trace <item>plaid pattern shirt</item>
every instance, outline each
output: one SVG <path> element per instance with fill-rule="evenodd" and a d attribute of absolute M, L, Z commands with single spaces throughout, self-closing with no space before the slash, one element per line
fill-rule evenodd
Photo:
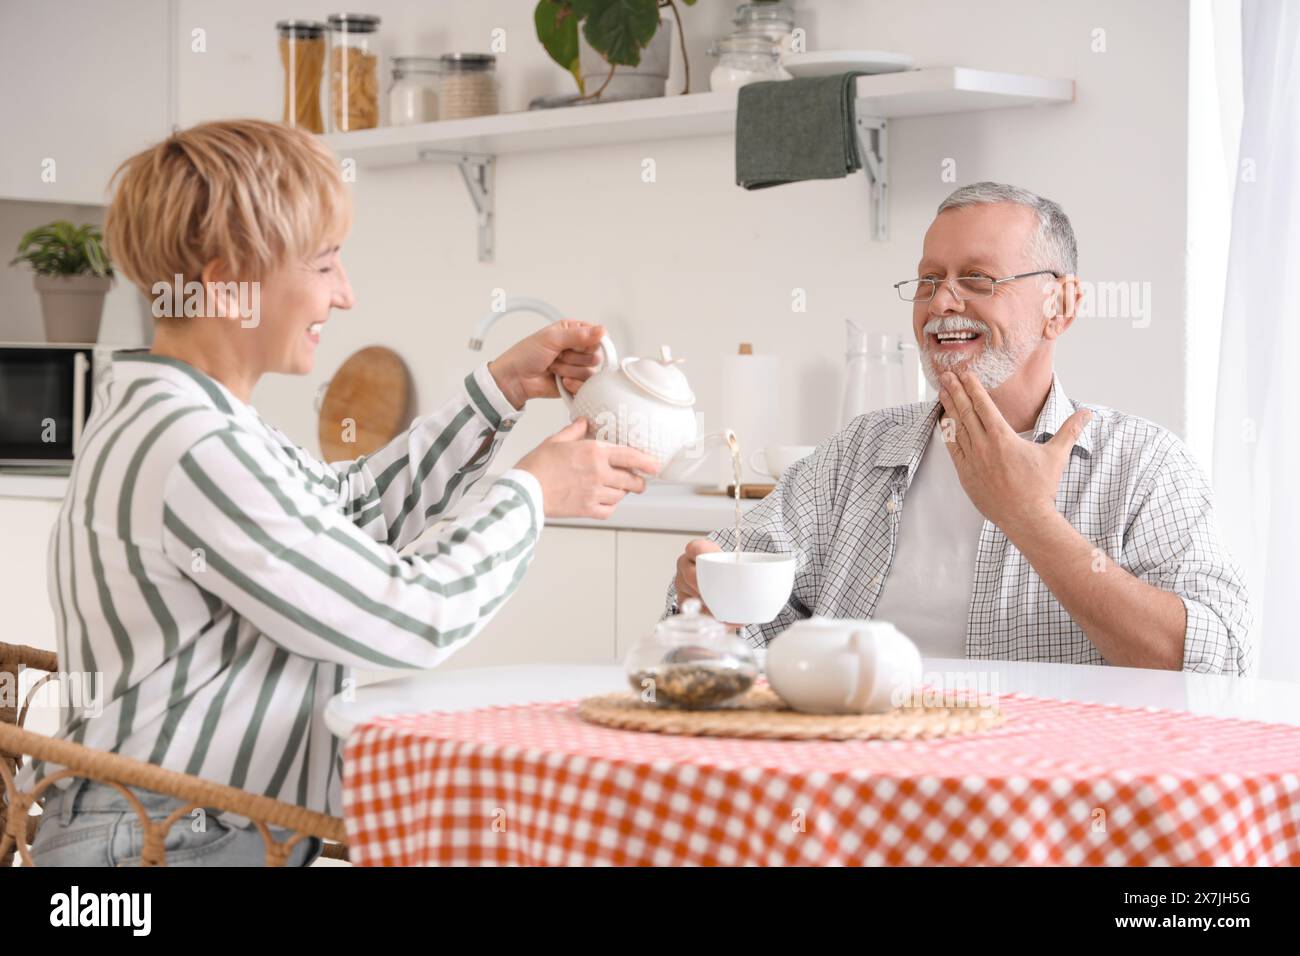
<path fill-rule="evenodd" d="M 1094 413 L 1076 442 L 1059 486 L 1056 507 L 1080 534 L 1138 579 L 1179 596 L 1187 609 L 1183 670 L 1248 674 L 1253 668 L 1248 600 L 1240 569 L 1219 542 L 1208 481 L 1176 436 L 1151 422 L 1105 407 L 1072 403 L 1056 375 L 1034 429 L 1034 441 L 1047 442 L 1078 407 Z M 741 532 L 743 550 L 799 553 L 801 561 L 791 597 L 775 620 L 741 631 L 754 646 L 762 646 L 796 620 L 814 615 L 842 618 L 871 618 L 895 553 L 908 489 L 942 410 L 938 401 L 899 406 L 862 415 L 784 473 L 775 490 L 746 516 Z M 996 525 L 986 519 L 980 532 L 968 618 L 965 655 L 970 658 L 1104 664 L 1104 658 L 1019 551 Z M 734 549 L 735 531 L 728 527 L 708 535 L 726 550 Z M 676 588 L 669 587 L 667 613 L 676 612 Z"/>

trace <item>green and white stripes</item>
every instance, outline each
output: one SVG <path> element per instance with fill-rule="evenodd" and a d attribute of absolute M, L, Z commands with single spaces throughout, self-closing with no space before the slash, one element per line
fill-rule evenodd
<path fill-rule="evenodd" d="M 314 459 L 213 380 L 175 359 L 119 352 L 94 412 L 51 540 L 50 595 L 56 609 L 59 652 L 67 670 L 96 672 L 105 690 L 100 717 L 72 708 L 63 713 L 61 736 L 330 813 L 340 808 L 338 744 L 322 722 L 326 701 L 342 687 L 348 667 L 434 667 L 481 629 L 517 586 L 531 560 L 543 519 L 540 487 L 528 473 L 511 471 L 433 534 L 429 522 L 446 516 L 485 469 L 517 414 L 483 367 L 467 378 L 457 397 L 373 455 L 330 465 Z M 38 763 L 22 773 L 41 778 L 52 768 Z"/>

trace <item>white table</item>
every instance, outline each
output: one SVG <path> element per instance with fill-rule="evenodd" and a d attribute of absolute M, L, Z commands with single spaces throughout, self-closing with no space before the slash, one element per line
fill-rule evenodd
<path fill-rule="evenodd" d="M 1036 696 L 1136 707 L 1149 706 L 1201 714 L 1300 725 L 1300 685 L 1280 681 L 1132 668 L 1008 661 L 924 658 L 925 681 L 947 672 L 972 676 L 980 693 L 1023 693 Z M 382 714 L 437 710 L 456 711 L 485 707 L 573 699 L 630 688 L 621 668 L 613 665 L 549 664 L 422 672 L 357 688 L 334 696 L 327 704 L 325 721 L 333 733 L 345 739 L 358 724 Z M 943 686 L 951 686 L 950 680 L 935 680 Z"/>

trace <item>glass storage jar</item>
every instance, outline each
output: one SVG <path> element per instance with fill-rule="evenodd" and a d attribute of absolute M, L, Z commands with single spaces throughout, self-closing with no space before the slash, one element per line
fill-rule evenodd
<path fill-rule="evenodd" d="M 321 106 L 321 95 L 325 58 L 325 24 L 319 21 L 303 20 L 282 20 L 276 23 L 280 58 L 284 72 L 283 93 L 283 123 L 319 134 L 324 132 L 324 121 Z"/>
<path fill-rule="evenodd" d="M 767 37 L 780 45 L 782 54 L 790 53 L 793 34 L 795 27 L 794 11 L 788 4 L 781 2 L 752 2 L 739 4 L 733 19 L 734 35 L 761 35 Z"/>
<path fill-rule="evenodd" d="M 438 57 L 408 56 L 393 58 L 392 79 L 389 95 L 389 126 L 402 126 L 434 121 L 439 118 L 439 99 L 438 95 L 439 61 Z"/>
<path fill-rule="evenodd" d="M 753 82 L 791 79 L 790 75 L 781 67 L 779 47 L 769 38 L 761 36 L 733 36 L 716 40 L 709 52 L 721 58 L 710 74 L 710 87 L 712 91 L 734 90 Z"/>
<path fill-rule="evenodd" d="M 439 107 L 441 119 L 453 119 L 495 114 L 498 110 L 495 69 L 496 57 L 489 54 L 458 53 L 442 55 L 441 60 L 441 77 L 439 87 Z"/>
<path fill-rule="evenodd" d="M 724 705 L 748 691 L 758 677 L 759 667 L 753 649 L 738 635 L 710 616 L 701 613 L 702 605 L 698 599 L 691 598 L 683 602 L 681 613 L 661 621 L 653 633 L 639 640 L 628 653 L 624 664 L 630 684 L 643 701 L 659 706 L 686 709 L 709 709 Z"/>
<path fill-rule="evenodd" d="M 343 13 L 328 16 L 330 43 L 328 70 L 330 81 L 330 128 L 334 133 L 377 127 L 380 119 L 380 93 L 379 70 L 381 55 L 378 30 L 381 19 L 375 15 Z"/>

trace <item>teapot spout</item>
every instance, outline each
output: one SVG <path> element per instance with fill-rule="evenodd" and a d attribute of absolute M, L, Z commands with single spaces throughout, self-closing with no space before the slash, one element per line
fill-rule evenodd
<path fill-rule="evenodd" d="M 720 431 L 706 434 L 683 446 L 663 465 L 656 477 L 661 481 L 676 482 L 684 482 L 689 480 L 700 472 L 702 467 L 711 457 L 711 453 L 718 448 L 730 449 L 735 440 L 735 433 L 728 428 Z"/>

